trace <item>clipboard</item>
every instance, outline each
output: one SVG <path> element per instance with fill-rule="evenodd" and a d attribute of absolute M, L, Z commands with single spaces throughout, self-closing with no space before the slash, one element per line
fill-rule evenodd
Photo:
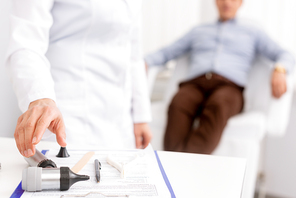
<path fill-rule="evenodd" d="M 161 162 L 157 153 L 157 151 L 154 151 L 156 159 L 157 159 L 158 165 L 161 172 L 163 178 L 169 191 L 171 195 L 171 198 L 176 198 L 176 197 L 173 190 L 168 178 L 163 167 Z M 15 190 L 10 197 L 11 198 L 20 198 L 24 192 L 24 190 L 22 190 L 22 182 L 20 182 L 18 186 L 17 186 Z M 41 153 L 45 155 L 48 150 L 42 150 Z"/>

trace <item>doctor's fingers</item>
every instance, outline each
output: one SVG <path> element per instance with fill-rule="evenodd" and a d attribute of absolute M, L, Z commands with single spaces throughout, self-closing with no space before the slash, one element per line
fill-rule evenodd
<path fill-rule="evenodd" d="M 35 144 L 35 145 L 39 143 L 44 133 L 47 128 L 52 132 L 55 134 L 56 134 L 58 143 L 62 146 L 66 146 L 65 140 L 65 128 L 63 120 L 62 115 L 58 109 L 57 107 L 54 108 L 49 110 L 44 113 L 39 119 L 37 123 L 35 131 L 33 136 L 33 140 L 36 140 L 32 143 Z"/>
<path fill-rule="evenodd" d="M 53 124 L 54 132 L 56 135 L 56 139 L 58 143 L 61 147 L 66 147 L 67 143 L 66 145 L 66 138 L 65 125 L 62 117 L 61 119 L 55 120 L 56 121 L 51 124 Z"/>
<path fill-rule="evenodd" d="M 142 135 L 139 131 L 135 131 L 135 135 L 136 147 L 138 149 L 142 148 L 142 144 L 143 138 L 142 140 Z"/>
<path fill-rule="evenodd" d="M 152 138 L 152 134 L 148 126 L 143 134 L 143 148 L 146 148 L 150 142 Z"/>
<path fill-rule="evenodd" d="M 43 109 L 39 107 L 32 107 L 34 108 L 30 108 L 29 112 L 28 112 L 30 116 L 28 118 L 25 124 L 25 144 L 26 148 L 25 155 L 27 152 L 27 157 L 29 157 L 35 154 L 35 145 L 33 145 L 34 139 L 33 140 L 33 135 L 35 131 L 38 120 L 39 120 L 43 113 Z"/>
<path fill-rule="evenodd" d="M 15 139 L 16 145 L 19 151 L 22 155 L 24 155 L 23 153 L 23 149 L 19 139 L 19 131 L 18 133 L 19 129 L 19 126 L 23 119 L 23 115 L 22 115 L 18 118 L 17 123 L 17 125 L 14 133 L 14 137 Z"/>
<path fill-rule="evenodd" d="M 28 129 L 26 129 L 28 125 L 27 124 L 28 120 L 30 116 L 31 112 L 30 109 L 23 114 L 22 115 L 19 119 L 17 124 L 15 134 L 15 138 L 16 136 L 18 137 L 16 141 L 17 141 L 17 144 L 20 150 L 20 152 L 23 156 L 27 157 L 28 155 L 27 147 L 26 142 L 26 137 L 29 137 L 26 135 L 26 131 L 28 131 Z M 29 125 L 34 125 L 31 123 L 30 123 Z M 30 142 L 29 145 L 27 146 L 30 146 Z M 30 129 L 31 126 L 29 126 Z"/>
<path fill-rule="evenodd" d="M 24 148 L 24 155 L 27 157 L 33 156 L 35 152 L 35 147 L 32 143 L 33 133 L 34 133 L 37 121 L 40 117 L 42 114 L 42 109 L 33 107 L 34 108 L 31 108 L 26 112 L 23 120 L 21 124 L 22 130 L 24 133 L 24 142 L 23 140 Z"/>
<path fill-rule="evenodd" d="M 49 127 L 48 127 L 50 131 L 52 131 L 56 136 L 57 143 L 62 147 L 66 147 L 66 137 L 65 126 L 62 115 L 58 109 L 57 108 L 58 112 L 58 117 L 52 121 Z"/>

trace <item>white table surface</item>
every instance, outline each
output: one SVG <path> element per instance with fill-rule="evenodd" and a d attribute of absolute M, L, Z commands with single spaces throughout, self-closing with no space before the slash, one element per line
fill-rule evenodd
<path fill-rule="evenodd" d="M 246 160 L 243 159 L 203 155 L 171 152 L 157 151 L 158 154 L 168 178 L 175 193 L 176 197 L 185 197 L 216 198 L 239 198 L 241 194 L 245 169 L 246 164 Z M 21 180 L 22 170 L 28 166 L 27 163 L 19 153 L 17 149 L 13 138 L 0 138 L 0 162 L 2 167 L 0 171 L 0 197 L 10 197 Z M 37 147 L 39 150 L 46 149 L 59 149 L 58 143 L 53 142 L 40 142 Z"/>

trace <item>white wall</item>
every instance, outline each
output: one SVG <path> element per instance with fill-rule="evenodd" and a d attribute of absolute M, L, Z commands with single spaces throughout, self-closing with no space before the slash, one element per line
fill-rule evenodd
<path fill-rule="evenodd" d="M 143 0 L 143 38 L 144 54 L 152 52 L 172 42 L 183 35 L 199 22 L 200 8 L 201 0 Z"/>
<path fill-rule="evenodd" d="M 13 135 L 16 124 L 17 119 L 20 113 L 17 103 L 16 98 L 12 90 L 12 87 L 7 76 L 4 63 L 4 58 L 8 42 L 9 36 L 9 16 L 10 0 L 1 0 L 0 3 L 0 94 L 0 136 L 8 137 Z"/>

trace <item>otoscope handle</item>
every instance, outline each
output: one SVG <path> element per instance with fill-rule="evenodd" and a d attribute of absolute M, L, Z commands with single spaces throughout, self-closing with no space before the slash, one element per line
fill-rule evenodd
<path fill-rule="evenodd" d="M 79 181 L 84 181 L 89 179 L 90 177 L 86 175 L 79 175 L 72 172 L 69 168 L 70 167 L 52 168 L 30 167 L 28 168 L 23 170 L 22 181 L 22 189 L 24 190 L 33 192 L 45 190 L 58 189 L 62 191 L 67 190 L 75 183 Z"/>
<path fill-rule="evenodd" d="M 26 161 L 27 161 L 30 166 L 34 167 L 51 168 L 55 168 L 57 167 L 55 163 L 51 160 L 49 159 L 39 151 L 40 150 L 35 149 L 35 154 L 32 156 L 28 158 L 24 157 Z"/>

